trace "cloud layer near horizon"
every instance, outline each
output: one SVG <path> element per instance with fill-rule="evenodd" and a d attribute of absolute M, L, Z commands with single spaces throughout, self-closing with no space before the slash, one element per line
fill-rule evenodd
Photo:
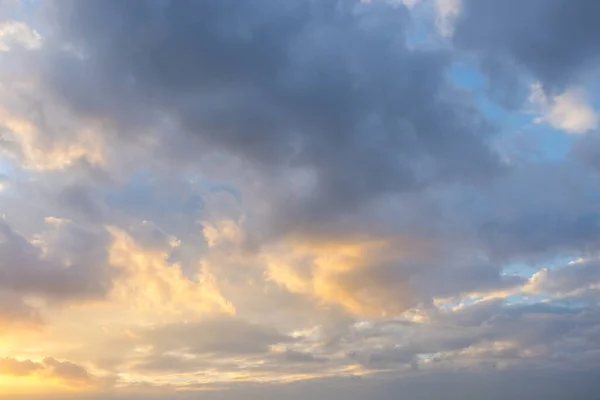
<path fill-rule="evenodd" d="M 518 399 L 593 398 L 600 361 L 600 268 L 598 264 L 600 230 L 597 95 L 600 33 L 594 21 L 600 9 L 594 0 L 505 1 L 469 0 L 174 1 L 72 0 L 30 2 L 0 0 L 0 389 L 12 398 L 101 399 L 287 397 L 393 399 L 400 390 L 409 398 L 514 398 Z"/>

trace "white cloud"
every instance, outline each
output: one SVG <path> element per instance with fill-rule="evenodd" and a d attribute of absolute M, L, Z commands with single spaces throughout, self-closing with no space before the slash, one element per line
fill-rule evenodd
<path fill-rule="evenodd" d="M 2 174 L 0 174 L 0 192 L 1 192 L 9 186 L 9 178 L 6 176 Z"/>
<path fill-rule="evenodd" d="M 406 7 L 411 8 L 417 5 L 420 1 L 421 0 L 401 0 L 401 4 L 402 2 Z"/>
<path fill-rule="evenodd" d="M 461 8 L 462 4 L 462 0 L 435 0 L 436 15 L 437 14 L 436 22 L 439 33 L 443 36 L 447 37 L 452 36 L 454 29 L 454 24 L 456 19 L 460 13 Z"/>
<path fill-rule="evenodd" d="M 41 47 L 43 39 L 40 34 L 34 29 L 33 29 L 23 22 L 13 21 L 5 21 L 0 23 L 0 51 L 10 51 L 14 45 L 18 45 L 28 49 L 35 49 Z"/>
<path fill-rule="evenodd" d="M 404 4 L 407 8 L 411 8 L 417 5 L 421 0 L 388 0 L 390 4 L 391 3 L 399 3 Z M 373 0 L 361 0 L 362 3 L 367 4 L 372 3 Z"/>
<path fill-rule="evenodd" d="M 570 88 L 566 90 L 561 94 L 549 99 L 545 93 L 540 83 L 536 83 L 531 86 L 531 90 L 529 100 L 541 115 L 535 119 L 535 123 L 546 123 L 557 129 L 563 130 L 569 133 L 584 133 L 597 127 L 598 121 L 598 117 L 593 108 L 589 103 L 587 96 L 584 90 L 580 88 Z"/>

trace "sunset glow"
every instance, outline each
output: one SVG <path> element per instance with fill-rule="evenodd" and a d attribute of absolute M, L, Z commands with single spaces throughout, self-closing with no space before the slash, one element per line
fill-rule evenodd
<path fill-rule="evenodd" d="M 600 235 L 600 0 L 0 0 L 0 400 L 332 400 L 597 400 L 600 389 Z"/>

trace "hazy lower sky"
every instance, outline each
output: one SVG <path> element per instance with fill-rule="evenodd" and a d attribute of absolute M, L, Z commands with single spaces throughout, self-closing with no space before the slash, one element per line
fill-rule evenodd
<path fill-rule="evenodd" d="M 240 399 L 457 400 L 596 400 L 600 389 L 600 61 L 600 0 L 0 0 L 0 400 L 103 400 Z"/>

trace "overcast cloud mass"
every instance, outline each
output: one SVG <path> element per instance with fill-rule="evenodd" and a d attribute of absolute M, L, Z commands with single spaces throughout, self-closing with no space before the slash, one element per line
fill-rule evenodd
<path fill-rule="evenodd" d="M 595 400 L 600 389 L 600 105 L 600 2 L 593 0 L 0 0 L 0 400 L 268 399 L 431 400 L 441 399 Z"/>

